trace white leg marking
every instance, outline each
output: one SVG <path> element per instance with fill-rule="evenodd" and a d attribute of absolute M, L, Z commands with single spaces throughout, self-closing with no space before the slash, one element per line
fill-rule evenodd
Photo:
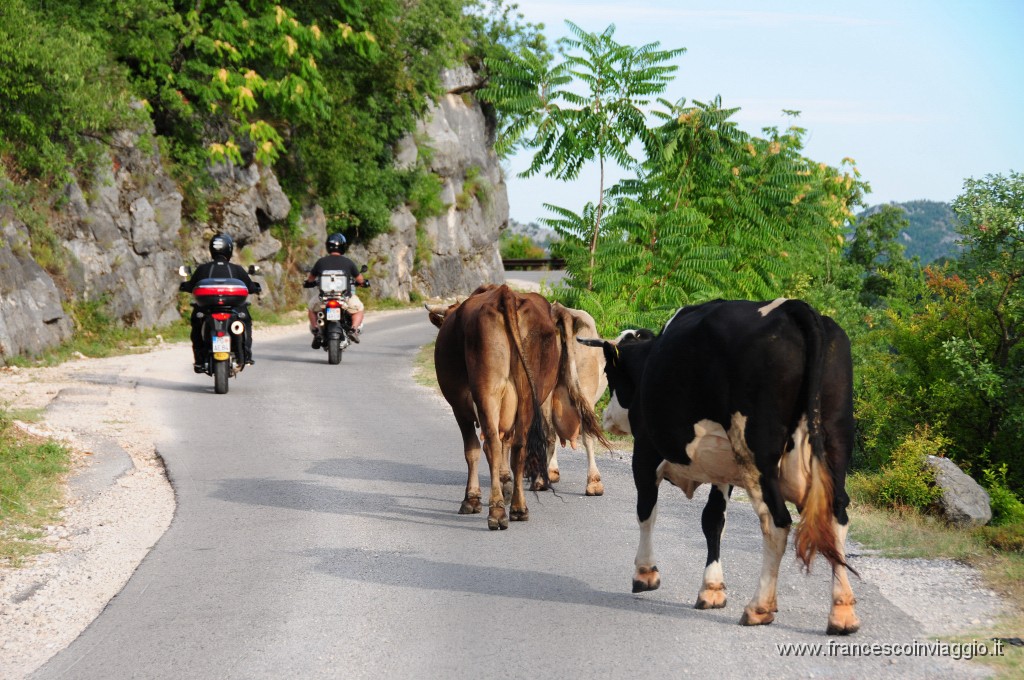
<path fill-rule="evenodd" d="M 722 584 L 724 580 L 724 576 L 720 561 L 716 560 L 705 567 L 703 578 L 704 587 L 711 585 L 717 585 Z"/>
<path fill-rule="evenodd" d="M 643 568 L 648 568 L 655 566 L 653 550 L 653 531 L 657 515 L 657 504 L 653 509 L 648 519 L 639 523 L 640 529 L 640 541 L 635 560 L 635 565 L 638 569 Z"/>
<path fill-rule="evenodd" d="M 777 583 L 779 566 L 785 551 L 790 527 L 780 528 L 772 526 L 770 530 L 764 537 L 761 572 L 758 591 L 745 608 L 741 623 L 748 625 L 758 625 L 770 623 L 774 620 L 774 614 L 777 610 Z M 762 504 L 762 508 L 767 512 L 767 507 Z"/>

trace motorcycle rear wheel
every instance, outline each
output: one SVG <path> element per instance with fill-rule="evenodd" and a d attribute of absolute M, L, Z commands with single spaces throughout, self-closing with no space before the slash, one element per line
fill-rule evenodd
<path fill-rule="evenodd" d="M 340 346 L 340 339 L 336 337 L 331 337 L 328 341 L 328 354 L 329 364 L 335 365 L 341 362 L 342 352 Z"/>
<path fill-rule="evenodd" d="M 229 386 L 229 369 L 230 371 L 229 361 L 225 360 L 214 360 L 214 367 L 215 394 L 224 394 L 228 392 Z"/>

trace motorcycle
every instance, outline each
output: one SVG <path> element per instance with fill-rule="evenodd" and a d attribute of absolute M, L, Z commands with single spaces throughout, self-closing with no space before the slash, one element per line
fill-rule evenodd
<path fill-rule="evenodd" d="M 341 362 L 343 352 L 350 344 L 349 335 L 352 330 L 352 319 L 346 303 L 354 293 L 354 289 L 358 284 L 350 280 L 344 271 L 330 270 L 322 273 L 318 280 L 304 282 L 303 286 L 307 288 L 318 287 L 322 308 L 317 314 L 318 335 L 322 349 L 327 352 L 329 364 L 335 365 Z M 363 265 L 359 274 L 367 272 L 367 266 Z M 367 280 L 360 287 L 369 287 L 371 283 Z"/>
<path fill-rule="evenodd" d="M 247 319 L 249 314 L 248 289 L 243 281 L 232 278 L 208 278 L 199 280 L 192 291 L 193 299 L 192 305 L 197 311 L 197 317 L 202 320 L 202 335 L 206 348 L 207 359 L 204 372 L 214 378 L 215 394 L 228 393 L 230 377 L 235 377 L 245 368 L 244 337 Z M 187 280 L 193 274 L 190 266 L 181 266 L 178 273 Z M 259 274 L 259 267 L 252 265 L 247 269 L 250 275 Z"/>

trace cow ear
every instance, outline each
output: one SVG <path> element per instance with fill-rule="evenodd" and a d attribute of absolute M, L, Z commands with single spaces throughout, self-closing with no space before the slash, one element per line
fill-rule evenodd
<path fill-rule="evenodd" d="M 603 348 L 607 366 L 613 367 L 617 366 L 619 355 L 619 351 L 617 345 L 605 341 Z"/>
<path fill-rule="evenodd" d="M 608 343 L 604 340 L 599 338 L 577 338 L 577 341 L 582 344 L 591 347 L 603 347 Z"/>

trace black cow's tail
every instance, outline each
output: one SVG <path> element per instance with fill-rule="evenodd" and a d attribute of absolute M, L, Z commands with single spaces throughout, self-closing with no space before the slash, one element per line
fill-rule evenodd
<path fill-rule="evenodd" d="M 834 497 L 833 478 L 826 453 L 822 425 L 822 392 L 825 368 L 825 332 L 821 316 L 806 303 L 794 300 L 787 303 L 787 310 L 802 331 L 805 341 L 805 364 L 803 389 L 806 396 L 806 408 L 807 429 L 811 453 L 808 486 L 800 512 L 801 520 L 796 530 L 795 541 L 797 555 L 807 569 L 819 551 L 833 567 L 840 566 L 848 567 L 838 546 L 834 525 Z"/>
<path fill-rule="evenodd" d="M 525 464 L 525 475 L 531 479 L 542 478 L 546 486 L 550 486 L 547 469 L 547 453 L 548 437 L 537 389 L 536 381 L 525 354 L 518 321 L 518 307 L 515 295 L 511 290 L 504 286 L 501 292 L 501 304 L 508 329 L 525 372 L 531 393 L 533 413 L 527 434 Z M 516 428 L 526 427 L 524 408 L 517 408 Z"/>

